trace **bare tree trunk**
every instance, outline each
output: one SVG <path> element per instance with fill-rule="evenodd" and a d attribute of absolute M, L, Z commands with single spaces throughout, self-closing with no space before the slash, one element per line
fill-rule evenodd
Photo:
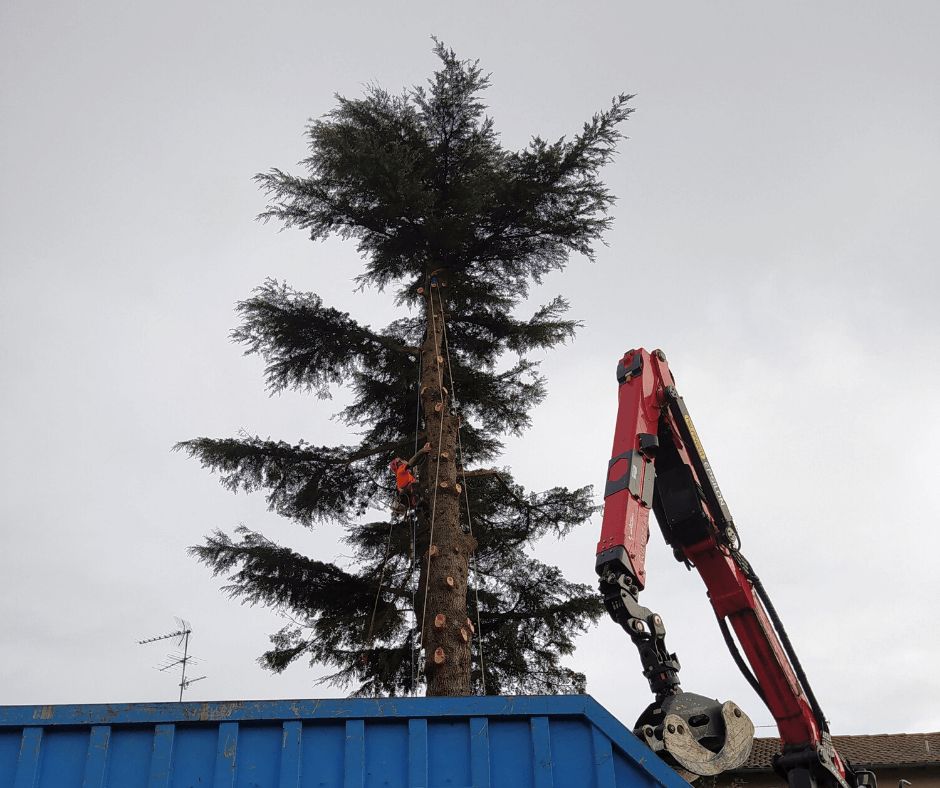
<path fill-rule="evenodd" d="M 427 336 L 422 348 L 421 404 L 425 418 L 425 429 L 431 448 L 421 473 L 420 485 L 425 506 L 422 516 L 422 581 L 419 587 L 420 600 L 418 612 L 422 619 L 422 640 L 426 655 L 427 695 L 470 695 L 470 649 L 472 634 L 467 608 L 467 588 L 470 557 L 475 546 L 473 538 L 461 527 L 462 491 L 457 479 L 456 458 L 458 419 L 452 412 L 443 339 L 443 321 L 439 287 L 432 285 L 427 292 Z"/>

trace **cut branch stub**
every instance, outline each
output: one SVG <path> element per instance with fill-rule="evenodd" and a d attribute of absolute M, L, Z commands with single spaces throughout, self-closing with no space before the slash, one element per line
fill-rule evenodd
<path fill-rule="evenodd" d="M 459 483 L 455 483 L 454 488 L 455 493 L 460 494 L 462 491 L 462 485 Z"/>
<path fill-rule="evenodd" d="M 434 621 L 434 627 L 439 629 L 443 628 L 446 624 L 446 614 L 440 613 L 435 616 Z"/>
<path fill-rule="evenodd" d="M 438 553 L 438 549 L 437 545 L 433 544 L 429 547 L 428 553 L 429 557 L 433 557 L 437 555 Z"/>
<path fill-rule="evenodd" d="M 425 289 L 422 287 L 418 287 L 416 292 L 420 295 L 422 295 L 425 293 Z"/>
<path fill-rule="evenodd" d="M 455 584 L 454 578 L 451 576 L 447 576 L 445 581 L 448 587 L 453 588 L 454 588 Z"/>
<path fill-rule="evenodd" d="M 439 647 L 434 650 L 433 660 L 435 664 L 439 665 L 443 664 L 446 659 L 444 649 Z"/>
<path fill-rule="evenodd" d="M 440 453 L 440 457 L 444 459 L 449 459 L 449 453 L 446 451 L 441 451 Z"/>
<path fill-rule="evenodd" d="M 466 628 L 460 627 L 460 636 L 463 642 L 465 643 L 469 642 L 469 634 Z"/>
<path fill-rule="evenodd" d="M 450 487 L 450 482 L 446 480 L 442 481 L 441 481 L 439 486 L 443 489 L 446 489 Z"/>
<path fill-rule="evenodd" d="M 473 624 L 470 618 L 467 618 L 466 623 L 467 626 L 471 632 L 475 632 L 475 629 Z"/>
<path fill-rule="evenodd" d="M 434 411 L 438 413 L 442 412 L 443 406 L 441 402 L 436 402 L 434 406 Z"/>
<path fill-rule="evenodd" d="M 444 363 L 444 357 L 440 355 L 438 355 L 437 358 L 437 362 L 439 365 Z"/>

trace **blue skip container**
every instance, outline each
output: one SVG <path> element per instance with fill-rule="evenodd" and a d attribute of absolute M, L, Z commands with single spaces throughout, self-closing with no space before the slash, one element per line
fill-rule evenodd
<path fill-rule="evenodd" d="M 590 696 L 461 697 L 30 706 L 0 706 L 0 788 L 434 788 L 611 788 L 642 787 L 685 788 L 689 785 Z"/>

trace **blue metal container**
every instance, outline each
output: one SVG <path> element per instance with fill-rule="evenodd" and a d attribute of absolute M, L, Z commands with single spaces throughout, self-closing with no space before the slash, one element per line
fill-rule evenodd
<path fill-rule="evenodd" d="M 689 786 L 590 696 L 413 698 L 0 707 L 0 787 L 7 788 L 341 788 L 620 788 L 627 786 L 685 788 Z"/>

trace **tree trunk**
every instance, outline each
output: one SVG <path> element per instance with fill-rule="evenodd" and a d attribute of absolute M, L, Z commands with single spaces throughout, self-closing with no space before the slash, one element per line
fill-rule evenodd
<path fill-rule="evenodd" d="M 427 695 L 470 695 L 470 647 L 472 640 L 467 608 L 467 588 L 470 557 L 475 546 L 473 538 L 461 527 L 461 514 L 464 504 L 457 475 L 456 458 L 458 419 L 451 411 L 451 395 L 443 339 L 443 318 L 439 286 L 433 285 L 427 289 L 427 336 L 422 348 L 421 402 L 430 451 L 421 471 L 420 486 L 425 507 L 421 514 L 422 579 L 419 589 L 420 601 L 418 611 L 422 620 L 422 639 L 426 659 Z"/>

